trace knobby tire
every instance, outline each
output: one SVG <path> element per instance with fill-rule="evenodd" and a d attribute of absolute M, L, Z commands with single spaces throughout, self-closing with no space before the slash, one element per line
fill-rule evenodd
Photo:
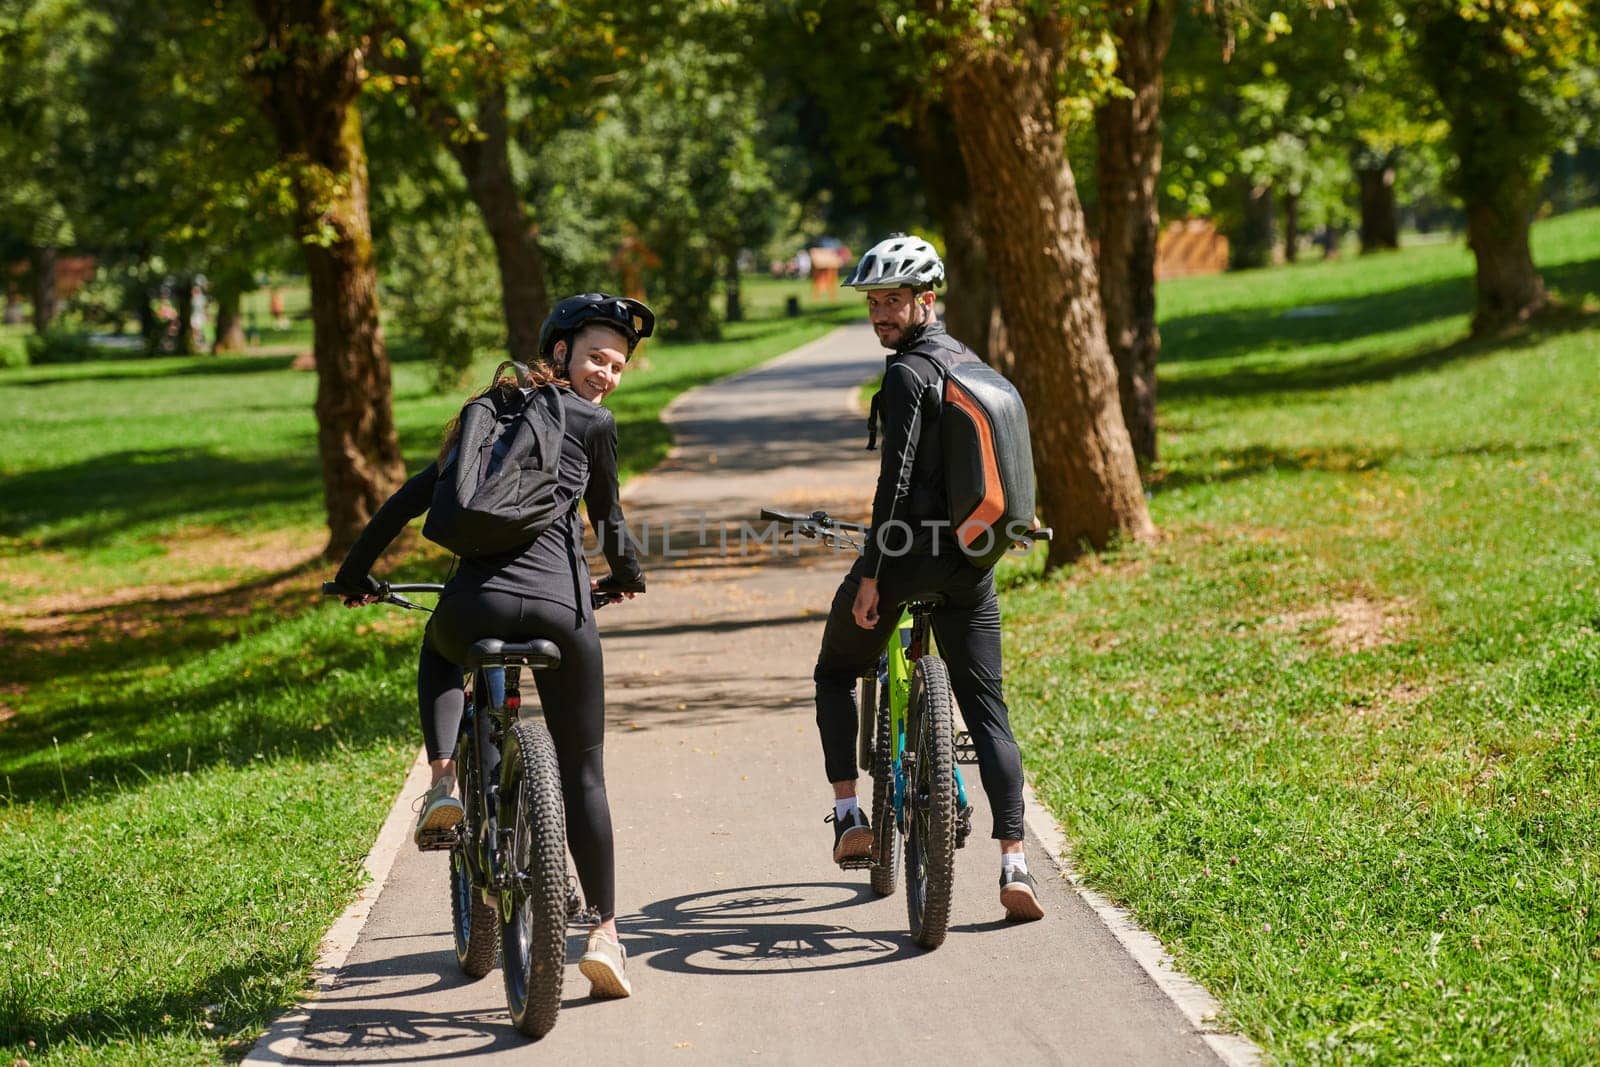
<path fill-rule="evenodd" d="M 875 837 L 875 853 L 870 875 L 870 886 L 879 897 L 891 895 L 896 891 L 899 837 L 894 808 L 893 741 L 888 687 L 884 686 L 877 694 L 878 698 L 872 707 L 863 706 L 861 714 L 875 724 L 875 738 L 871 771 L 872 781 L 872 826 Z"/>
<path fill-rule="evenodd" d="M 925 949 L 935 949 L 943 943 L 947 935 L 953 889 L 957 810 L 955 778 L 953 705 L 947 667 L 937 656 L 922 656 L 913 667 L 910 692 L 911 716 L 914 725 L 915 779 L 908 784 L 908 821 L 905 860 L 908 916 L 913 939 Z"/>
<path fill-rule="evenodd" d="M 564 807 L 554 744 L 544 723 L 530 720 L 514 723 L 507 732 L 501 771 L 501 826 L 513 828 L 507 867 L 512 879 L 502 903 L 503 978 L 512 1022 L 522 1034 L 538 1039 L 553 1029 L 561 1006 L 568 912 Z"/>
<path fill-rule="evenodd" d="M 465 834 L 450 850 L 450 886 L 452 921 L 456 959 L 463 974 L 475 979 L 484 977 L 494 966 L 500 946 L 497 934 L 498 917 L 495 911 L 483 902 L 481 894 L 473 883 L 465 850 L 471 847 Z"/>

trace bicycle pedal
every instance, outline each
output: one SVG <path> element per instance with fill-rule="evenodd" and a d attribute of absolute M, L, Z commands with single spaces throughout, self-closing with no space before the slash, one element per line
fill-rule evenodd
<path fill-rule="evenodd" d="M 420 831 L 416 836 L 417 847 L 421 851 L 447 851 L 455 846 L 459 836 L 455 827 L 441 829 L 428 829 Z"/>
<path fill-rule="evenodd" d="M 869 870 L 874 866 L 875 860 L 870 856 L 849 857 L 839 862 L 840 868 L 844 870 Z"/>

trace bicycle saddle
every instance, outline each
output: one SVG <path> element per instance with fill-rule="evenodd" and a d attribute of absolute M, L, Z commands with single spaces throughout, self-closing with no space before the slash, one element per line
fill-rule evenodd
<path fill-rule="evenodd" d="M 495 638 L 484 638 L 474 643 L 469 652 L 467 667 L 471 669 L 484 666 L 503 666 L 515 664 L 527 666 L 535 670 L 550 670 L 558 668 L 562 662 L 559 648 L 552 641 L 538 638 L 523 642 L 508 642 Z"/>

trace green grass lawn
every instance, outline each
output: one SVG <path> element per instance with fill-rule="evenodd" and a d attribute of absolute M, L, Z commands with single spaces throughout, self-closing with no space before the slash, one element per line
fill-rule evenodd
<path fill-rule="evenodd" d="M 1600 1063 L 1600 635 L 1600 212 L 1539 224 L 1533 245 L 1547 281 L 1575 308 L 1505 341 L 1464 342 L 1472 300 L 1469 256 L 1459 245 L 1172 283 L 1162 287 L 1161 446 L 1151 505 L 1161 542 L 1100 558 L 1050 580 L 1015 574 L 1007 600 L 1011 699 L 1030 775 L 1063 824 L 1089 880 L 1129 907 L 1223 1003 L 1235 1023 L 1283 1063 Z"/>
<path fill-rule="evenodd" d="M 315 375 L 289 370 L 289 357 L 118 359 L 0 371 L 0 735 L 0 1062 L 23 1056 L 34 1064 L 217 1063 L 253 1038 L 305 985 L 320 937 L 352 897 L 364 855 L 418 746 L 412 679 L 420 625 L 411 616 L 346 613 L 315 593 L 332 566 L 316 559 L 325 538 L 312 408 Z M 625 475 L 651 467 L 671 444 L 658 414 L 680 391 L 759 363 L 861 313 L 854 301 L 788 319 L 771 315 L 789 289 L 759 283 L 758 319 L 730 326 L 720 344 L 651 344 L 647 368 L 633 368 L 613 398 Z M 395 412 L 411 467 L 432 456 L 443 423 L 462 399 L 429 394 L 426 363 L 395 366 Z M 445 559 L 425 547 L 399 572 L 420 579 L 441 576 Z"/>

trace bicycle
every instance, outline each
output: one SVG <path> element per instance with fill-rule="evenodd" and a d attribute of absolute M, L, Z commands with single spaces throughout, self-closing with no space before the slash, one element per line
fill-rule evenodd
<path fill-rule="evenodd" d="M 554 743 L 543 721 L 521 718 L 521 672 L 559 669 L 562 654 L 554 643 L 542 637 L 516 643 L 485 637 L 472 645 L 465 669 L 472 674 L 454 754 L 465 818 L 453 829 L 424 831 L 418 846 L 425 851 L 449 851 L 452 928 L 457 964 L 468 977 L 483 978 L 500 958 L 509 1012 L 517 1030 L 538 1039 L 554 1028 L 561 1005 L 568 921 L 582 916 L 582 902 L 567 874 L 565 813 Z M 406 593 L 442 593 L 444 586 L 436 583 L 380 584 L 378 591 L 352 590 L 330 582 L 321 587 L 326 595 L 364 596 L 409 610 L 432 611 L 402 596 Z M 620 598 L 622 590 L 597 590 L 591 597 L 595 610 Z"/>
<path fill-rule="evenodd" d="M 908 919 L 913 939 L 925 949 L 937 949 L 946 938 L 953 892 L 955 853 L 971 836 L 971 808 L 958 763 L 958 753 L 971 748 L 956 731 L 948 668 L 936 651 L 931 618 L 943 600 L 935 596 L 906 602 L 875 667 L 859 679 L 857 763 L 872 779 L 871 823 L 875 840 L 871 857 L 844 861 L 845 869 L 869 869 L 871 889 L 881 897 L 896 892 L 897 856 L 903 849 Z M 763 508 L 761 519 L 792 524 L 791 534 L 861 551 L 871 531 L 865 525 L 834 520 L 824 510 L 801 514 Z M 1017 542 L 1028 545 L 1051 539 L 1049 527 L 1027 531 Z"/>

